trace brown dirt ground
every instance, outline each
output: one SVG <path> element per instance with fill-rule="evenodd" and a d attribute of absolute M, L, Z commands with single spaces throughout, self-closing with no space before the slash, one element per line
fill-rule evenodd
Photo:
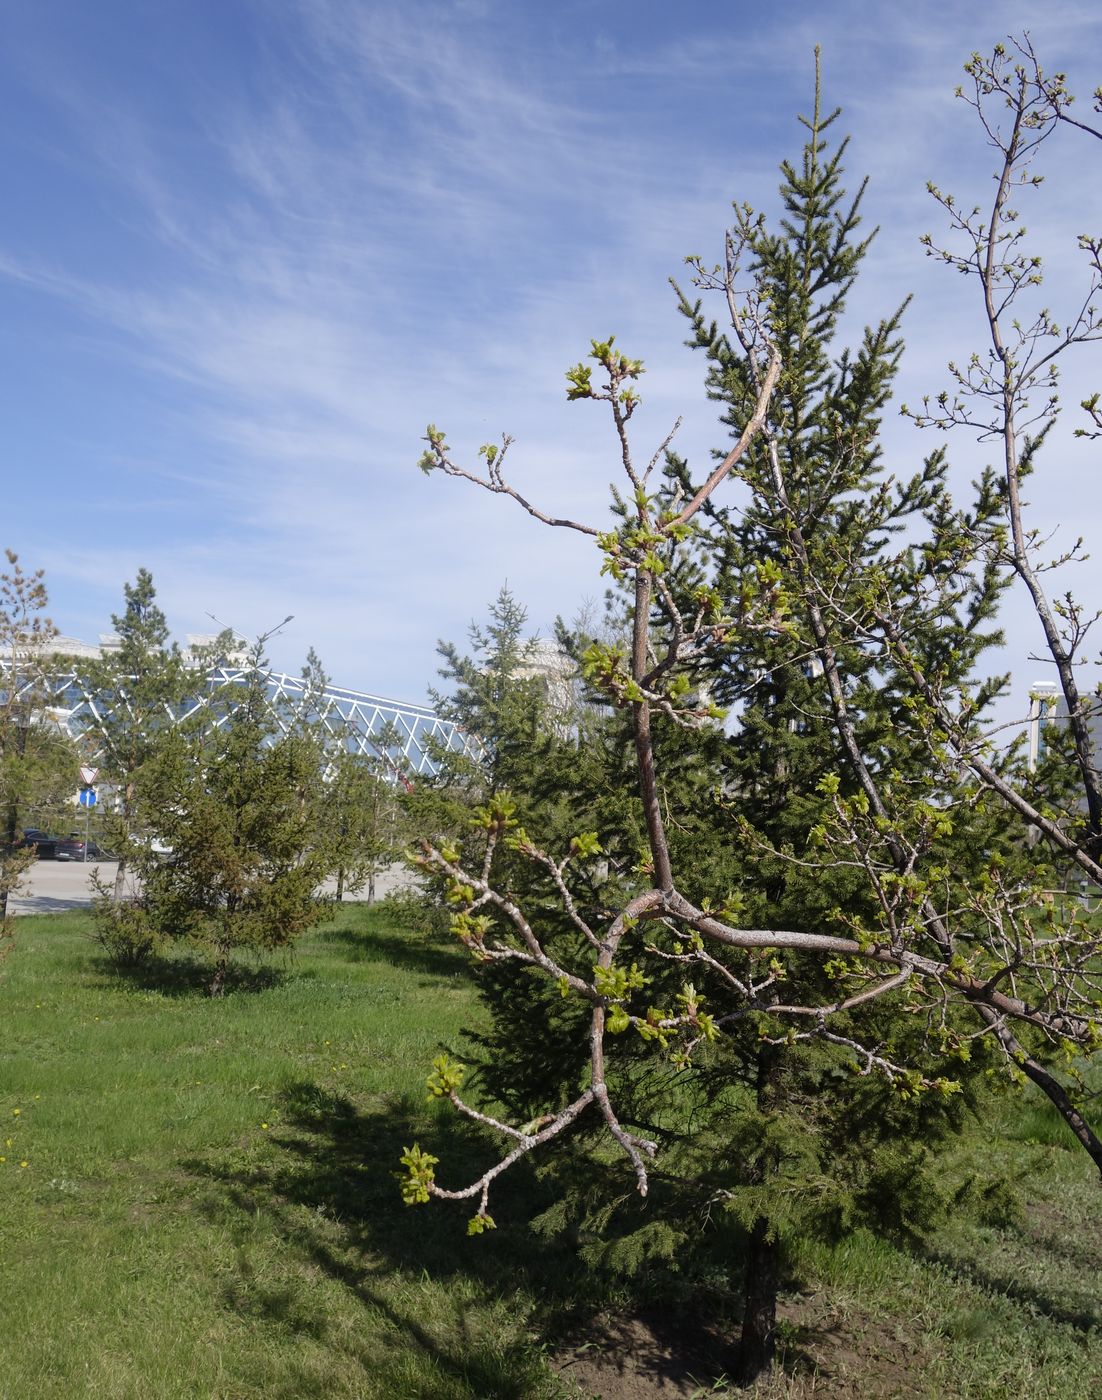
<path fill-rule="evenodd" d="M 722 1339 L 698 1331 L 694 1336 L 678 1332 L 668 1320 L 654 1314 L 596 1320 L 584 1342 L 558 1353 L 554 1363 L 561 1376 L 573 1383 L 584 1400 L 685 1400 L 732 1395 L 754 1400 L 898 1400 L 928 1394 L 922 1383 L 923 1354 L 915 1339 L 880 1321 L 831 1309 L 823 1297 L 813 1294 L 784 1301 L 779 1308 L 779 1321 L 788 1340 L 778 1374 L 747 1391 L 725 1386 Z"/>

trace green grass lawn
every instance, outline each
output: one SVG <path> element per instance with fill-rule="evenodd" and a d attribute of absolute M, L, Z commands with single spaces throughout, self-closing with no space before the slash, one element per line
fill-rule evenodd
<path fill-rule="evenodd" d="M 451 1400 L 584 1394 L 556 1376 L 547 1353 L 602 1310 L 571 1254 L 536 1241 L 524 1224 L 538 1188 L 519 1172 L 494 1197 L 498 1230 L 470 1241 L 463 1206 L 403 1207 L 395 1174 L 401 1149 L 416 1138 L 444 1159 L 450 1181 L 468 1179 L 487 1152 L 451 1115 L 425 1103 L 424 1079 L 437 1047 L 454 1043 L 479 1015 L 461 952 L 393 923 L 386 911 L 350 908 L 302 942 L 294 960 L 242 977 L 221 1001 L 205 998 L 186 961 L 163 964 L 143 979 L 117 977 L 101 959 L 83 914 L 24 919 L 0 986 L 0 1396 L 227 1400 L 231 1397 L 412 1397 Z M 983 1224 L 982 1212 L 963 1215 L 920 1256 L 858 1234 L 836 1250 L 808 1250 L 784 1316 L 792 1376 L 759 1393 L 829 1397 L 890 1395 L 1088 1397 L 1102 1393 L 1102 1192 L 1089 1164 L 1043 1107 L 1014 1097 L 1002 1104 L 1000 1121 L 968 1136 L 946 1168 L 957 1180 L 973 1169 L 1010 1171 L 1029 1207 L 1017 1225 Z M 638 1396 L 612 1367 L 577 1367 L 591 1394 Z M 609 1301 L 606 1320 L 627 1305 L 622 1293 Z"/>
<path fill-rule="evenodd" d="M 212 1002 L 171 965 L 145 984 L 113 976 L 88 938 L 89 920 L 78 915 L 26 919 L 1 986 L 0 1135 L 0 1396 L 91 1397 L 525 1396 L 557 1391 L 527 1328 L 531 1306 L 508 1227 L 495 1238 L 468 1242 L 463 1212 L 406 1209 L 394 1177 L 402 1147 L 415 1136 L 454 1135 L 454 1125 L 425 1104 L 424 1080 L 435 1046 L 456 1036 L 475 1011 L 461 956 L 355 908 L 303 942 L 294 960 Z M 470 1150 L 457 1138 L 451 1156 Z"/>

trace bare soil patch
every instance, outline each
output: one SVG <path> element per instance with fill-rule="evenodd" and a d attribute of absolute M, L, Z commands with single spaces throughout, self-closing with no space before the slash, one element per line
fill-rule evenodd
<path fill-rule="evenodd" d="M 596 1320 L 582 1342 L 557 1354 L 555 1368 L 588 1400 L 703 1400 L 708 1396 L 744 1396 L 754 1400 L 864 1400 L 890 1400 L 927 1395 L 924 1346 L 902 1326 L 830 1306 L 820 1294 L 787 1298 L 778 1309 L 783 1337 L 781 1363 L 775 1375 L 743 1390 L 730 1381 L 738 1359 L 730 1338 L 653 1313 Z"/>
<path fill-rule="evenodd" d="M 575 1382 L 581 1395 L 608 1400 L 680 1400 L 700 1393 L 725 1373 L 721 1360 L 722 1340 L 698 1329 L 685 1328 L 678 1321 L 653 1312 L 633 1316 L 595 1319 L 583 1341 L 558 1355 L 555 1365 L 562 1376 Z"/>

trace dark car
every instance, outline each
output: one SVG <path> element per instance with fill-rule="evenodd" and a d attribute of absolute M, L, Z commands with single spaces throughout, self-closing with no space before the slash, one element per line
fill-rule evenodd
<path fill-rule="evenodd" d="M 87 841 L 87 850 L 84 839 L 74 834 L 66 838 L 57 839 L 55 847 L 54 856 L 58 861 L 72 861 L 99 860 L 107 858 L 107 853 L 93 840 Z"/>
<path fill-rule="evenodd" d="M 25 848 L 31 846 L 35 847 L 37 859 L 54 859 L 56 855 L 57 838 L 38 828 L 26 828 L 23 832 L 22 839 L 17 843 L 18 847 Z"/>

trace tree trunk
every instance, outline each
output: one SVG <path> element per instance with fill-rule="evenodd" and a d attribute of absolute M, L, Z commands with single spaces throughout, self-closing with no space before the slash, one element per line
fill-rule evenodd
<path fill-rule="evenodd" d="M 113 894 L 113 904 L 120 905 L 124 899 L 127 868 L 126 857 L 126 843 L 132 834 L 133 809 L 135 797 L 135 785 L 133 781 L 127 783 L 123 791 L 121 811 L 125 824 L 125 835 L 119 855 Z"/>
<path fill-rule="evenodd" d="M 745 1302 L 739 1354 L 739 1378 L 742 1384 L 749 1385 L 761 1374 L 771 1369 L 775 1360 L 776 1310 L 779 1282 L 779 1247 L 775 1238 L 770 1238 L 770 1222 L 764 1217 L 758 1217 L 754 1222 L 747 1249 L 745 1275 Z"/>
<path fill-rule="evenodd" d="M 764 1372 L 771 1370 L 775 1359 L 776 1309 L 780 1281 L 781 1246 L 767 1216 L 759 1215 L 754 1221 L 747 1245 L 745 1261 L 745 1298 L 739 1357 L 739 1379 L 747 1386 Z M 783 1100 L 786 1056 L 782 1047 L 764 1045 L 758 1053 L 756 1096 L 758 1112 L 769 1116 Z M 753 1173 L 759 1182 L 771 1179 L 779 1166 L 773 1151 L 763 1153 Z"/>
<path fill-rule="evenodd" d="M 368 897 L 367 901 L 369 905 L 375 903 L 376 891 L 376 875 L 374 867 L 372 867 L 369 874 L 368 885 Z"/>
<path fill-rule="evenodd" d="M 208 994 L 212 997 L 220 997 L 223 993 L 228 970 L 228 958 L 226 954 L 221 954 L 217 960 L 212 978 L 208 988 Z"/>
<path fill-rule="evenodd" d="M 18 810 L 13 802 L 8 809 L 5 838 L 7 853 L 9 857 L 14 850 L 16 832 L 18 828 Z M 7 919 L 8 895 L 6 881 L 0 891 L 0 919 Z"/>
<path fill-rule="evenodd" d="M 337 875 L 336 898 L 336 903 L 342 903 L 344 893 L 345 871 L 342 865 L 338 870 Z"/>

